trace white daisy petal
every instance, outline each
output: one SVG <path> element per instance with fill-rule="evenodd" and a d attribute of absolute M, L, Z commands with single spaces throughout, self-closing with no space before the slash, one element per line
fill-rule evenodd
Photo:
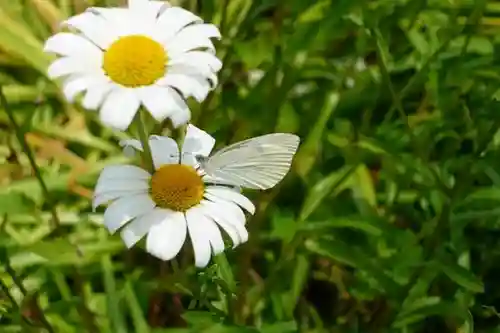
<path fill-rule="evenodd" d="M 122 229 L 120 234 L 126 246 L 130 248 L 136 244 L 140 240 L 145 236 L 154 225 L 159 225 L 165 220 L 171 217 L 171 215 L 176 214 L 175 212 L 159 208 L 156 208 L 150 212 L 135 219 L 129 223 Z"/>
<path fill-rule="evenodd" d="M 135 157 L 136 151 L 143 151 L 142 146 L 142 145 L 139 140 L 133 139 L 127 139 L 125 140 L 121 140 L 119 143 L 123 150 L 124 155 L 129 158 Z"/>
<path fill-rule="evenodd" d="M 205 156 L 208 156 L 212 150 L 215 144 L 215 139 L 211 135 L 195 126 L 191 124 L 188 124 L 185 139 L 182 148 L 183 153 L 188 153 Z"/>
<path fill-rule="evenodd" d="M 201 18 L 186 10 L 182 8 L 178 7 L 172 7 L 165 9 L 156 22 L 156 26 L 155 29 L 158 33 L 159 39 L 163 41 L 167 41 L 174 36 L 184 27 L 192 23 L 199 23 L 203 22 Z"/>
<path fill-rule="evenodd" d="M 138 90 L 139 97 L 146 108 L 157 121 L 162 121 L 172 114 L 179 112 L 185 113 L 188 106 L 179 94 L 170 87 L 148 86 Z"/>
<path fill-rule="evenodd" d="M 246 210 L 251 214 L 255 214 L 255 207 L 253 203 L 249 199 L 243 195 L 233 190 L 229 189 L 225 187 L 217 186 L 210 186 L 206 188 L 206 192 L 205 194 L 206 198 L 212 201 L 217 202 L 222 201 L 220 200 L 226 201 L 230 201 L 237 204 Z"/>
<path fill-rule="evenodd" d="M 79 75 L 76 75 L 69 78 L 64 82 L 63 89 L 63 93 L 66 99 L 70 102 L 74 101 L 75 97 L 80 93 L 88 89 L 92 85 L 93 81 L 91 77 Z"/>
<path fill-rule="evenodd" d="M 222 185 L 231 187 L 237 189 L 239 189 L 238 183 L 237 182 L 226 179 L 221 178 L 219 177 L 215 177 L 208 175 L 204 175 L 203 178 L 204 182 L 207 184 Z"/>
<path fill-rule="evenodd" d="M 157 257 L 163 260 L 171 260 L 177 255 L 185 241 L 186 235 L 186 221 L 183 213 L 177 212 L 174 214 L 169 215 L 160 223 L 152 225 L 147 235 L 146 246 L 148 252 Z"/>
<path fill-rule="evenodd" d="M 207 75 L 207 79 L 209 82 L 211 86 L 211 90 L 215 89 L 215 88 L 218 84 L 218 78 L 216 74 L 212 73 L 212 74 Z"/>
<path fill-rule="evenodd" d="M 226 201 L 226 202 L 222 201 L 218 201 L 220 202 L 214 203 L 219 209 L 223 209 L 225 215 L 227 213 L 227 217 L 231 217 L 231 222 L 236 223 L 242 223 L 244 227 L 246 223 L 246 219 L 245 215 L 243 211 L 238 205 L 231 202 Z"/>
<path fill-rule="evenodd" d="M 237 247 L 242 242 L 242 238 L 240 236 L 240 231 L 235 228 L 232 224 L 228 223 L 224 220 L 218 219 L 220 220 L 215 220 L 211 214 L 211 210 L 206 212 L 204 210 L 204 214 L 215 222 L 216 222 L 218 226 L 222 228 L 224 231 L 230 238 L 233 245 L 232 247 L 233 249 Z M 240 227 L 240 229 L 242 229 L 246 231 L 244 227 Z"/>
<path fill-rule="evenodd" d="M 159 18 L 160 15 L 163 14 L 164 11 L 172 7 L 171 4 L 162 0 L 151 0 L 150 3 L 156 10 L 156 14 L 155 19 Z"/>
<path fill-rule="evenodd" d="M 215 48 L 210 38 L 215 38 L 220 39 L 221 37 L 220 33 L 217 27 L 211 24 L 198 24 L 189 26 L 182 30 L 174 37 L 166 42 L 165 46 L 168 53 L 171 57 L 190 50 L 202 48 L 206 48 L 214 54 Z"/>
<path fill-rule="evenodd" d="M 168 65 L 170 67 L 175 67 L 178 65 L 183 65 L 187 66 L 192 67 L 197 70 L 199 74 L 206 76 L 210 73 L 217 72 L 222 68 L 222 62 L 215 56 L 206 52 L 198 51 L 191 51 L 182 54 L 179 56 L 172 59 L 171 60 Z"/>
<path fill-rule="evenodd" d="M 186 109 L 186 110 L 175 112 L 177 113 L 172 114 L 172 116 L 170 118 L 174 127 L 177 128 L 182 125 L 187 124 L 191 118 L 191 113 L 189 109 Z"/>
<path fill-rule="evenodd" d="M 133 11 L 140 11 L 143 7 L 147 7 L 149 0 L 128 0 L 128 8 Z"/>
<path fill-rule="evenodd" d="M 223 252 L 225 248 L 224 240 L 223 240 L 221 232 L 217 225 L 210 217 L 206 215 L 200 207 L 194 208 L 198 211 L 200 220 L 203 225 L 204 232 L 209 240 L 212 250 L 212 255 L 217 255 Z M 189 219 L 188 224 L 189 226 Z"/>
<path fill-rule="evenodd" d="M 185 164 L 190 165 L 196 168 L 199 164 L 196 159 L 196 155 L 208 156 L 212 150 L 215 144 L 215 139 L 206 132 L 202 130 L 191 124 L 189 124 L 187 128 L 186 135 L 182 147 L 182 159 L 181 163 Z"/>
<path fill-rule="evenodd" d="M 150 137 L 149 143 L 150 145 L 153 161 L 156 170 L 165 164 L 175 164 L 179 162 L 179 151 L 177 143 L 172 139 L 168 137 L 161 137 L 158 136 L 154 137 Z"/>
<path fill-rule="evenodd" d="M 131 165 L 111 165 L 104 168 L 100 174 L 95 187 L 94 208 L 104 203 L 122 196 L 124 196 L 128 193 L 135 194 L 142 193 L 146 193 L 149 188 L 148 182 L 151 176 L 148 172 L 138 167 Z"/>
<path fill-rule="evenodd" d="M 96 15 L 91 11 L 87 11 L 72 17 L 62 23 L 68 26 L 78 30 L 83 34 L 91 41 L 102 49 L 106 49 L 118 36 L 115 28 L 98 15 Z"/>
<path fill-rule="evenodd" d="M 111 91 L 114 87 L 112 85 L 106 82 L 101 82 L 89 87 L 82 102 L 83 107 L 89 110 L 94 110 L 98 109 L 103 102 L 106 97 Z"/>
<path fill-rule="evenodd" d="M 169 86 L 177 89 L 183 94 L 184 98 L 193 97 L 199 102 L 202 102 L 207 96 L 211 88 L 206 78 L 202 76 L 191 76 L 183 74 L 178 74 L 172 73 L 169 70 L 167 74 L 163 79 L 158 80 L 157 85 L 165 86 Z"/>
<path fill-rule="evenodd" d="M 100 111 L 100 120 L 106 125 L 119 130 L 125 130 L 130 124 L 139 108 L 140 104 L 139 100 L 133 90 L 129 89 L 112 90 L 106 98 Z"/>
<path fill-rule="evenodd" d="M 142 34 L 142 30 L 144 22 L 143 20 L 138 20 L 139 16 L 132 11 L 127 8 L 112 8 L 92 7 L 87 10 L 92 13 L 96 16 L 101 18 L 108 26 L 112 26 L 117 36 L 116 36 L 115 40 L 119 37 L 136 34 Z M 129 23 L 134 22 L 134 25 Z"/>
<path fill-rule="evenodd" d="M 248 232 L 244 225 L 245 221 L 237 221 L 241 216 L 232 214 L 231 211 L 224 211 L 219 205 L 212 202 L 206 201 L 202 201 L 199 206 L 203 209 L 203 213 L 210 217 L 212 219 L 220 226 L 223 228 L 233 241 L 233 248 L 242 243 L 246 242 L 248 239 Z"/>
<path fill-rule="evenodd" d="M 211 256 L 211 248 L 209 234 L 205 232 L 205 224 L 207 220 L 205 216 L 201 213 L 199 209 L 193 208 L 186 212 L 186 217 L 188 229 L 189 234 L 193 248 L 195 260 L 195 266 L 201 268 L 205 267 L 209 263 Z"/>
<path fill-rule="evenodd" d="M 221 231 L 220 230 L 216 223 L 212 220 L 208 218 L 206 218 L 207 223 L 206 230 L 206 231 L 209 235 L 210 239 L 210 244 L 212 248 L 212 251 L 213 255 L 217 255 L 225 251 L 225 246 Z"/>
<path fill-rule="evenodd" d="M 212 38 L 221 39 L 221 35 L 219 30 L 215 25 L 211 24 L 195 24 L 197 25 L 192 25 L 185 28 L 180 31 L 176 38 L 180 35 L 186 34 L 188 36 L 196 35 L 197 36 L 202 36 L 206 38 Z"/>
<path fill-rule="evenodd" d="M 170 41 L 165 47 L 168 55 L 173 59 L 181 56 L 188 51 L 199 49 L 203 49 L 203 51 L 197 51 L 202 52 L 209 54 L 215 54 L 215 47 L 213 43 L 210 39 L 206 38 L 196 38 L 194 39 L 185 39 L 175 38 Z"/>
<path fill-rule="evenodd" d="M 110 179 L 108 180 L 115 179 L 123 179 L 136 180 L 134 179 L 143 180 L 148 180 L 152 176 L 148 172 L 141 168 L 133 165 L 108 165 L 102 170 L 98 180 Z"/>
<path fill-rule="evenodd" d="M 112 191 L 106 192 L 96 195 L 94 195 L 92 202 L 92 210 L 95 211 L 98 207 L 111 201 L 113 201 L 119 198 L 125 198 L 123 197 L 133 196 L 141 194 L 145 194 L 148 192 L 145 190 L 128 190 L 126 191 Z"/>
<path fill-rule="evenodd" d="M 150 21 L 152 20 L 156 20 L 158 16 L 162 10 L 166 10 L 169 6 L 168 4 L 162 1 L 135 0 L 129 0 L 128 7 L 132 12 L 136 13 L 136 15 L 142 17 L 146 20 Z"/>
<path fill-rule="evenodd" d="M 218 82 L 218 79 L 216 75 L 209 66 L 205 65 L 206 66 L 194 65 L 187 62 L 185 63 L 178 63 L 173 65 L 172 66 L 170 62 L 169 65 L 166 76 L 176 74 L 188 76 L 196 78 L 203 77 L 207 80 L 210 86 L 210 90 L 213 90 L 216 86 Z M 158 84 L 163 83 L 163 79 L 157 80 Z"/>
<path fill-rule="evenodd" d="M 52 79 L 72 74 L 83 73 L 88 72 L 89 68 L 88 64 L 84 62 L 77 58 L 71 57 L 64 57 L 56 60 L 49 66 L 48 71 L 48 76 Z"/>
<path fill-rule="evenodd" d="M 112 234 L 124 225 L 131 220 L 149 212 L 155 208 L 155 204 L 147 194 L 141 194 L 139 195 L 123 197 L 115 201 L 109 205 L 104 214 L 104 224 Z"/>
<path fill-rule="evenodd" d="M 140 179 L 136 179 L 124 181 L 123 179 L 108 179 L 104 178 L 104 179 L 99 178 L 96 185 L 95 190 L 95 195 L 103 194 L 108 192 L 121 191 L 145 191 L 149 189 L 149 185 L 147 180 Z"/>
<path fill-rule="evenodd" d="M 102 51 L 94 44 L 87 39 L 81 36 L 71 33 L 58 33 L 47 40 L 44 46 L 44 51 L 49 52 L 56 53 L 62 56 L 72 56 L 77 57 L 84 59 L 88 57 L 95 58 L 98 62 L 102 57 Z"/>

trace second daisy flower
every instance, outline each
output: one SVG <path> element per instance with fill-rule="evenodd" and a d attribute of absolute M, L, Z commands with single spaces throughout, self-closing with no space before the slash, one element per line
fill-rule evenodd
<path fill-rule="evenodd" d="M 168 137 L 152 136 L 149 141 L 155 169 L 154 173 L 150 174 L 143 169 L 130 165 L 109 166 L 104 169 L 97 182 L 93 202 L 94 208 L 104 203 L 111 202 L 104 213 L 104 224 L 112 234 L 119 230 L 126 245 L 130 248 L 146 235 L 146 251 L 163 260 L 170 260 L 177 255 L 189 234 L 194 251 L 196 267 L 205 267 L 212 256 L 224 251 L 225 244 L 219 227 L 223 229 L 231 239 L 234 246 L 247 241 L 248 235 L 245 225 L 245 215 L 242 208 L 252 214 L 256 211 L 253 203 L 239 192 L 238 188 L 209 184 L 207 178 L 197 168 L 196 156 L 208 156 L 216 142 L 209 134 L 189 124 L 181 152 L 174 140 Z M 134 149 L 143 150 L 138 140 L 129 140 L 124 143 L 126 153 L 131 153 Z"/>

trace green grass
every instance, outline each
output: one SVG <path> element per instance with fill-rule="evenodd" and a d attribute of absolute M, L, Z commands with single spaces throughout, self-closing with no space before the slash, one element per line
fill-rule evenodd
<path fill-rule="evenodd" d="M 44 40 L 58 29 L 59 21 L 92 5 L 116 5 L 121 1 L 75 0 L 0 0 L 0 83 L 19 130 L 2 107 L 0 115 L 0 332 L 225 333 L 261 332 L 266 333 L 306 332 L 359 333 L 500 333 L 500 285 L 500 206 L 500 60 L 500 2 L 481 0 L 330 0 L 316 1 L 294 0 L 188 0 L 175 2 L 219 26 L 224 37 L 217 45 L 218 55 L 224 62 L 218 87 L 201 106 L 192 102 L 193 122 L 216 137 L 218 147 L 249 137 L 277 131 L 298 133 L 302 140 L 292 171 L 276 189 L 265 192 L 250 191 L 246 193 L 259 207 L 258 213 L 248 221 L 249 242 L 218 257 L 204 270 L 196 269 L 188 246 L 175 263 L 163 263 L 147 254 L 142 245 L 127 251 L 118 236 L 110 236 L 101 224 L 103 210 L 92 213 L 90 196 L 99 172 L 107 164 L 125 161 L 117 141 L 130 135 L 103 128 L 94 115 L 64 101 L 57 85 L 45 76 L 51 57 L 42 52 Z M 33 153 L 33 161 L 18 139 L 25 138 Z M 48 189 L 42 190 L 39 177 Z"/>

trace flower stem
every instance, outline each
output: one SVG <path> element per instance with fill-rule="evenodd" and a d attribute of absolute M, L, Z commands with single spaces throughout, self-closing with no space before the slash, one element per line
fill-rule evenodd
<path fill-rule="evenodd" d="M 154 171 L 153 161 L 151 151 L 149 144 L 149 135 L 147 131 L 146 126 L 145 115 L 146 115 L 145 111 L 141 109 L 137 118 L 137 125 L 139 137 L 143 148 L 143 157 L 145 161 L 146 166 L 151 173 L 155 172 Z"/>
<path fill-rule="evenodd" d="M 52 217 L 52 221 L 54 229 L 58 228 L 61 224 L 54 205 L 51 199 L 51 197 L 45 182 L 41 174 L 41 172 L 35 160 L 34 153 L 28 145 L 23 132 L 14 117 L 13 112 L 8 103 L 1 86 L 0 87 L 0 106 L 2 106 L 6 113 L 14 129 L 17 138 L 24 152 L 28 158 L 30 164 L 37 179 L 39 183 L 44 197 L 49 207 L 50 212 Z"/>
<path fill-rule="evenodd" d="M 179 147 L 180 150 L 181 148 L 186 134 L 187 126 L 188 125 L 184 125 L 180 126 L 178 128 L 173 130 L 173 138 L 177 143 Z"/>

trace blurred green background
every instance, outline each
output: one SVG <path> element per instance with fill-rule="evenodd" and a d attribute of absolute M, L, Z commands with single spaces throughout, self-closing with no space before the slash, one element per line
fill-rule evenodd
<path fill-rule="evenodd" d="M 500 95 L 500 2 L 481 0 L 193 0 L 174 1 L 220 27 L 224 39 L 216 45 L 224 63 L 219 86 L 202 105 L 192 104 L 194 123 L 217 137 L 219 146 L 253 136 L 278 131 L 298 133 L 303 140 L 291 172 L 278 187 L 265 193 L 247 192 L 258 206 L 258 214 L 249 220 L 250 242 L 213 260 L 206 270 L 195 270 L 189 246 L 185 247 L 176 270 L 148 255 L 140 246 L 127 252 L 118 236 L 110 236 L 100 224 L 103 212 L 91 213 L 92 188 L 103 165 L 125 161 L 116 142 L 130 134 L 109 131 L 101 126 L 94 115 L 64 101 L 55 83 L 49 81 L 45 73 L 51 57 L 42 53 L 43 41 L 59 29 L 60 21 L 93 5 L 117 5 L 120 1 L 62 0 L 0 0 L 0 84 L 21 128 L 16 132 L 3 108 L 0 113 L 0 332 L 138 332 L 285 333 L 289 332 L 380 333 L 500 333 L 500 307 L 500 106 L 497 99 Z M 25 151 L 15 136 L 20 134 L 26 138 L 52 197 L 43 194 Z M 51 207 L 55 206 L 62 225 L 54 230 Z"/>

